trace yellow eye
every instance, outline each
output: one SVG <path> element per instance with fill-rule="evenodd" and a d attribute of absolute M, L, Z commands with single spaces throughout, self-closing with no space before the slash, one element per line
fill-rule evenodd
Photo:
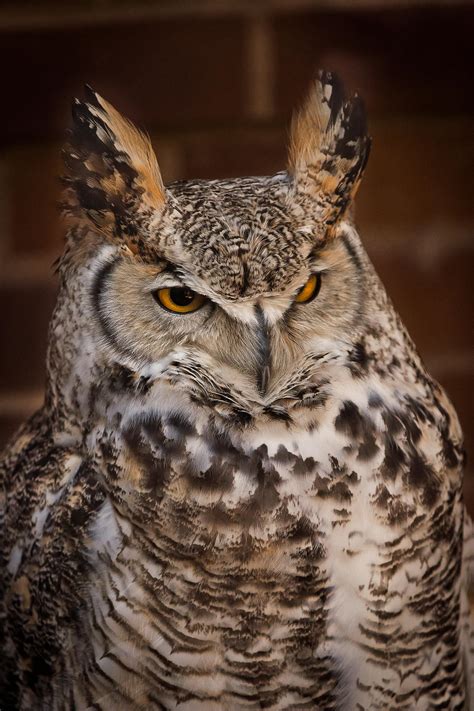
<path fill-rule="evenodd" d="M 307 303 L 314 299 L 317 295 L 319 291 L 321 283 L 321 278 L 319 274 L 312 274 L 306 283 L 298 293 L 295 298 L 295 303 Z"/>
<path fill-rule="evenodd" d="M 186 287 L 174 287 L 170 288 L 165 288 L 157 290 L 153 293 L 154 298 L 162 307 L 171 312 L 181 314 L 187 314 L 198 310 L 205 302 L 205 297 L 197 293 Z"/>

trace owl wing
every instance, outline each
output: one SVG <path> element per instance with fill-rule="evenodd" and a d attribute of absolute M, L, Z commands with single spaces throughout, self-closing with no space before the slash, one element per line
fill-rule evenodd
<path fill-rule="evenodd" d="M 2 661 L 0 668 L 0 697 L 6 704 L 8 708 L 16 708 L 21 689 L 19 662 L 17 651 L 18 641 L 21 645 L 22 616 L 28 595 L 28 577 L 20 572 L 22 565 L 28 565 L 29 554 L 34 544 L 35 510 L 42 497 L 41 492 L 42 472 L 48 459 L 45 435 L 47 427 L 43 412 L 39 411 L 32 416 L 17 432 L 0 456 L 0 523 L 2 534 L 0 539 L 0 650 Z M 17 613 L 16 619 L 12 614 L 12 610 Z"/>
<path fill-rule="evenodd" d="M 474 524 L 469 514 L 465 511 L 464 528 L 464 539 L 462 568 L 463 566 L 462 583 L 463 587 L 461 605 L 463 646 L 464 650 L 465 666 L 465 670 L 467 682 L 467 704 L 466 709 L 474 710 Z"/>
<path fill-rule="evenodd" d="M 18 708 L 18 699 L 27 698 L 25 708 L 38 708 L 31 699 L 43 696 L 51 678 L 61 672 L 59 650 L 74 633 L 73 628 L 83 601 L 79 582 L 87 577 L 88 565 L 84 552 L 90 518 L 103 501 L 104 497 L 97 475 L 90 462 L 74 449 L 56 442 L 51 430 L 50 417 L 43 411 L 39 411 L 21 428 L 0 459 L 0 475 L 1 489 L 0 506 L 2 529 L 0 544 L 0 654 L 0 698 L 7 704 L 5 708 Z"/>

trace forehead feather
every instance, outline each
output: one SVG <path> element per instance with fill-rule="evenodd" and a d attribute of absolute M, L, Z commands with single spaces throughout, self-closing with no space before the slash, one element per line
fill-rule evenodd
<path fill-rule="evenodd" d="M 181 263 L 226 299 L 235 299 L 265 292 L 282 290 L 304 267 L 307 256 L 313 244 L 309 230 L 300 230 L 298 223 L 288 204 L 288 188 L 284 173 L 272 178 L 251 178 L 222 181 L 195 181 L 171 184 L 167 189 L 173 197 L 180 217 L 175 218 L 173 228 L 179 241 Z"/>

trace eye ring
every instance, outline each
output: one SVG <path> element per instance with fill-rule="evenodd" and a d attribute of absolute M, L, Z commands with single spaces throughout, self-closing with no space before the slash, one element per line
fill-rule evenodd
<path fill-rule="evenodd" d="M 312 274 L 309 278 L 304 286 L 300 290 L 297 294 L 295 298 L 295 303 L 308 303 L 316 298 L 319 292 L 321 285 L 321 274 Z"/>
<path fill-rule="evenodd" d="M 162 308 L 172 313 L 179 314 L 186 314 L 194 312 L 201 308 L 206 301 L 205 297 L 195 292 L 187 287 L 170 287 L 153 291 L 153 297 Z"/>

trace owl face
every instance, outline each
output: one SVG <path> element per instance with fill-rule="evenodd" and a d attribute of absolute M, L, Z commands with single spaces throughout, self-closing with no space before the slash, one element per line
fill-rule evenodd
<path fill-rule="evenodd" d="M 119 366 L 139 376 L 165 381 L 204 403 L 232 400 L 243 405 L 280 406 L 302 395 L 322 361 L 350 347 L 364 308 L 363 269 L 346 215 L 366 161 L 369 144 L 359 100 L 345 100 L 335 77 L 321 73 L 305 106 L 293 121 L 288 171 L 269 178 L 179 182 L 164 187 L 155 157 L 147 140 L 100 97 L 90 92 L 86 103 L 75 104 L 75 128 L 66 155 L 66 212 L 72 223 L 66 255 L 61 268 L 64 289 L 73 295 L 80 287 L 80 327 L 75 334 L 87 333 L 87 343 L 94 343 L 94 366 L 111 373 Z"/>

